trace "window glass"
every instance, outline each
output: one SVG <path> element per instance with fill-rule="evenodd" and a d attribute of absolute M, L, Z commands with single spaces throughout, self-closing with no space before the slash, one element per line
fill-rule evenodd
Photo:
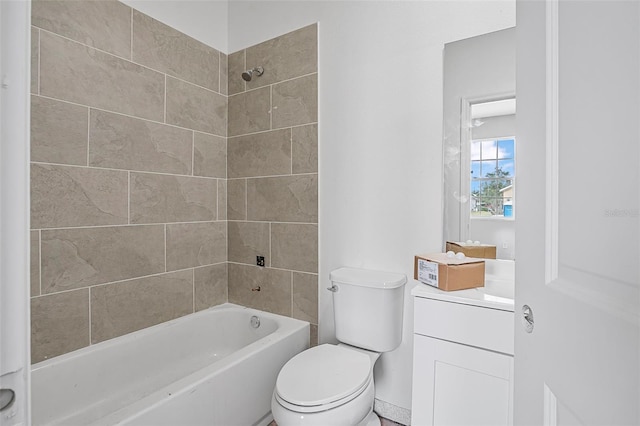
<path fill-rule="evenodd" d="M 514 213 L 514 192 L 515 166 L 515 138 L 504 138 L 492 140 L 475 140 L 471 142 L 471 179 L 470 183 L 471 193 L 471 217 L 495 217 L 512 218 Z"/>

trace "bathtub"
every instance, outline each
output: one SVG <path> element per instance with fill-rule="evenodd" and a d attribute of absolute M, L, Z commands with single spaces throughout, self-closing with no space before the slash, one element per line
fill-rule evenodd
<path fill-rule="evenodd" d="M 214 425 L 266 425 L 272 420 L 270 409 L 271 396 L 279 370 L 289 359 L 309 346 L 309 323 L 231 304 L 225 304 L 94 345 L 32 365 L 32 419 L 34 425 L 147 425 L 151 426 Z M 260 324 L 256 329 L 252 325 L 252 316 L 259 317 Z"/>

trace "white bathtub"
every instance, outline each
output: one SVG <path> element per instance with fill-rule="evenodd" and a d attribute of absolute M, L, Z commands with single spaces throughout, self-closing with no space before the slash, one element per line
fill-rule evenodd
<path fill-rule="evenodd" d="M 113 425 L 117 424 L 158 426 L 209 425 L 266 425 L 271 421 L 270 402 L 278 371 L 289 359 L 309 346 L 309 324 L 305 322 L 231 304 L 225 304 L 204 311 L 88 347 L 33 365 L 32 370 L 32 417 L 34 425 Z M 260 326 L 254 329 L 250 323 L 253 315 L 260 319 Z"/>

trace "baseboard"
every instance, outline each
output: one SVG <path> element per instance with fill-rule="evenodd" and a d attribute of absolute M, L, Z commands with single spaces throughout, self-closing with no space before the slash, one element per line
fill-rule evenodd
<path fill-rule="evenodd" d="M 391 404 L 387 402 L 377 399 L 375 399 L 374 406 L 374 411 L 380 416 L 393 421 L 400 424 L 408 426 L 411 424 L 411 410 Z"/>

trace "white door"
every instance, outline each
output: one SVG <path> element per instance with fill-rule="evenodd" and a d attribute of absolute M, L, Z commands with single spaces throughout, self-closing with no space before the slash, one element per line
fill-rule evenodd
<path fill-rule="evenodd" d="M 640 64 L 640 2 L 636 0 L 615 1 L 545 1 L 517 0 L 518 182 L 518 211 L 517 238 L 514 420 L 516 424 L 555 425 L 640 425 L 639 274 Z M 527 333 L 519 320 L 524 304 L 532 307 L 534 324 L 532 333 Z"/>
<path fill-rule="evenodd" d="M 29 182 L 28 178 L 29 150 L 30 20 L 30 3 L 26 1 L 9 1 L 1 0 L 0 6 L 0 228 L 0 426 L 29 424 L 29 264 L 28 260 L 29 244 Z"/>

